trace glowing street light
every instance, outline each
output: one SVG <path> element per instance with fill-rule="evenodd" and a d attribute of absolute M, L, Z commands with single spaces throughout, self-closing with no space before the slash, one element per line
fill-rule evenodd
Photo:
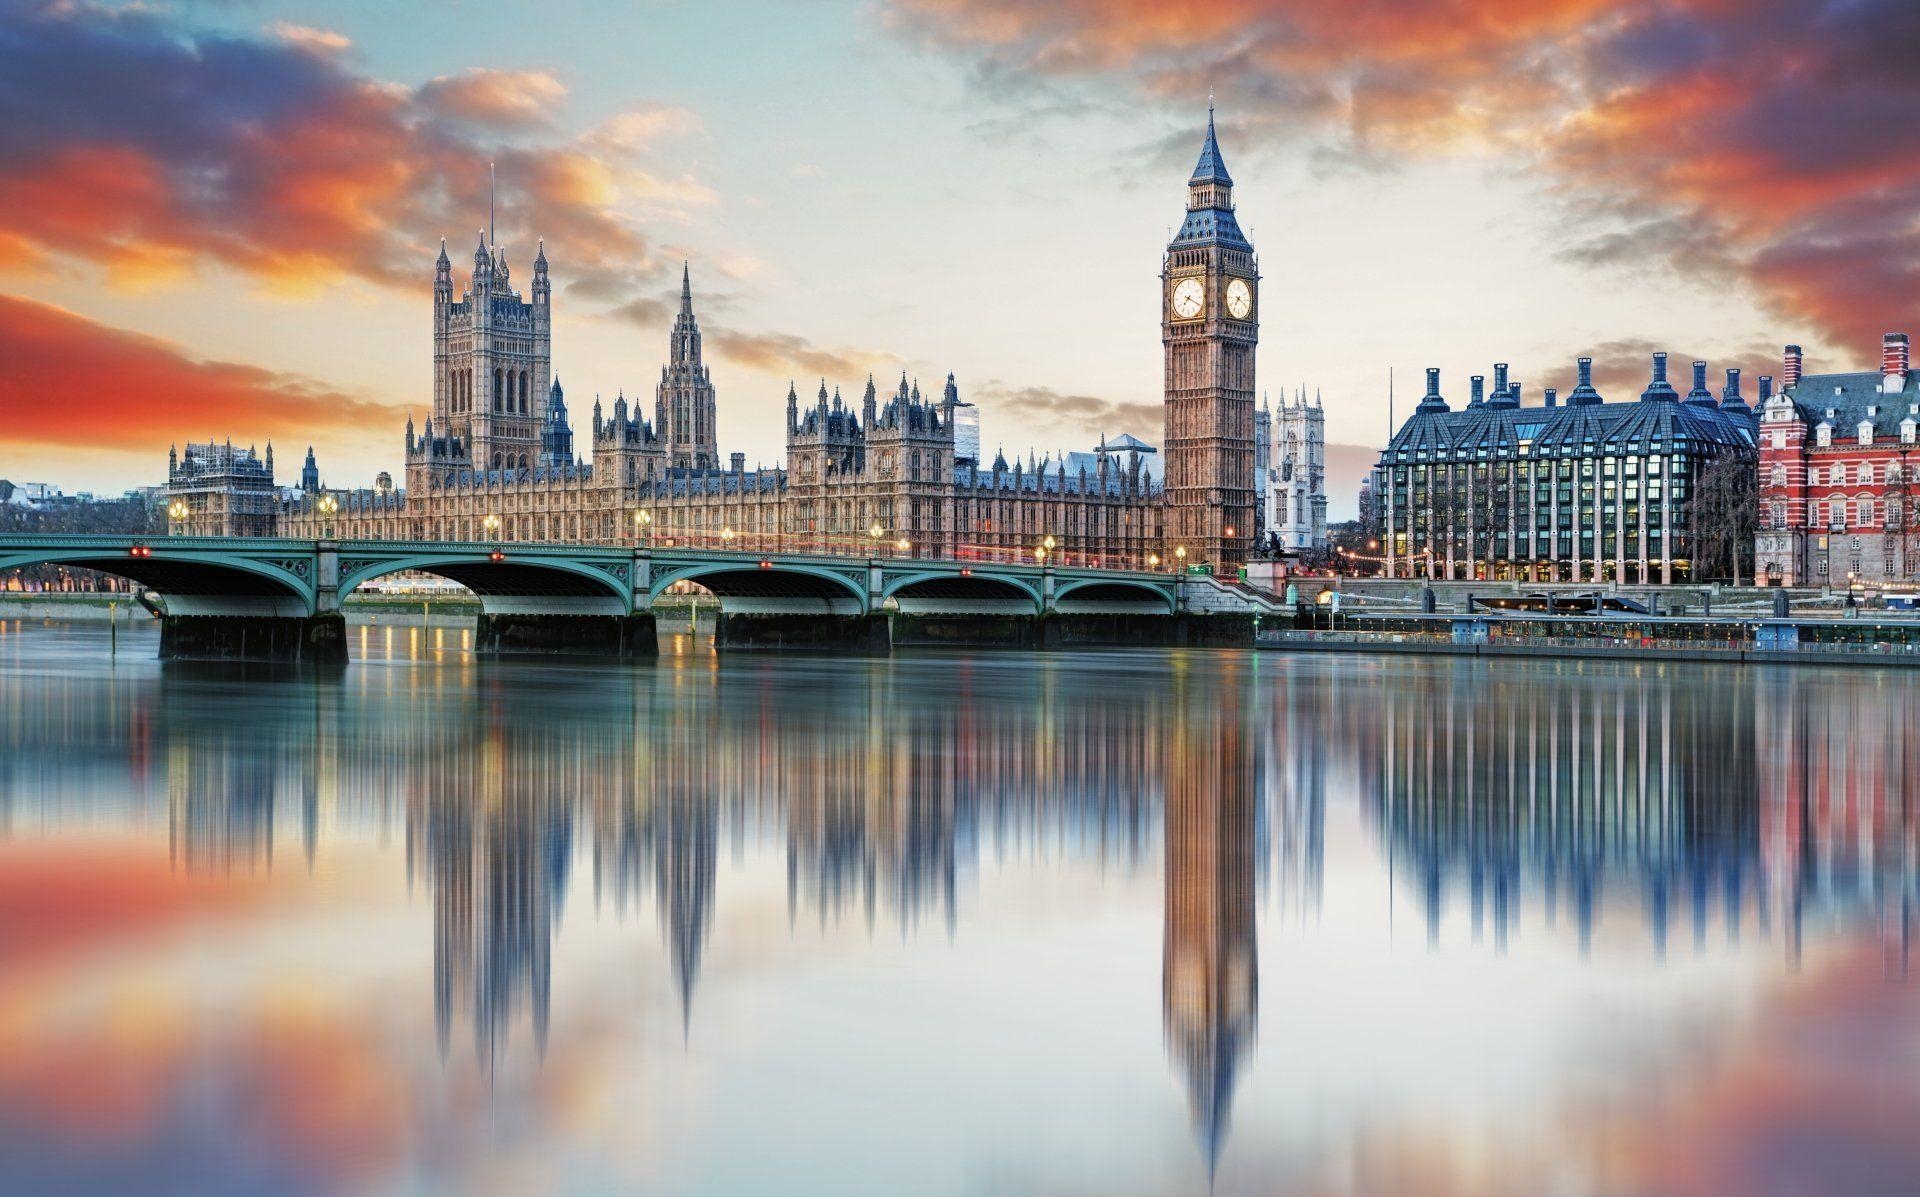
<path fill-rule="evenodd" d="M 167 506 L 167 513 L 170 520 L 176 526 L 182 524 L 189 517 L 190 509 L 184 500 L 176 498 Z"/>
<path fill-rule="evenodd" d="M 632 520 L 634 541 L 637 545 L 645 531 L 653 522 L 652 513 L 646 509 L 637 509 L 632 514 Z"/>
<path fill-rule="evenodd" d="M 723 527 L 721 534 L 721 539 L 729 546 L 735 537 L 735 531 L 730 527 Z"/>
<path fill-rule="evenodd" d="M 331 539 L 333 535 L 333 529 L 331 523 L 332 518 L 338 509 L 338 501 L 332 494 L 323 494 L 319 499 L 316 506 L 324 521 L 323 533 L 324 537 Z"/>
<path fill-rule="evenodd" d="M 1147 564 L 1150 570 L 1158 570 L 1161 560 L 1158 554 L 1149 554 L 1147 558 Z"/>
<path fill-rule="evenodd" d="M 1047 547 L 1043 544 L 1034 548 L 1033 553 L 1037 562 L 1044 563 L 1048 553 Z"/>

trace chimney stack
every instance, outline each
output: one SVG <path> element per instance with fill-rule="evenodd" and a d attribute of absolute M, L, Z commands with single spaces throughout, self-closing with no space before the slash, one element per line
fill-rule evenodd
<path fill-rule="evenodd" d="M 1508 363 L 1502 362 L 1494 364 L 1495 380 L 1493 390 L 1494 395 L 1499 396 L 1507 390 L 1508 376 Z"/>
<path fill-rule="evenodd" d="M 1557 388 L 1548 387 L 1544 389 L 1543 396 L 1543 406 L 1547 408 L 1553 408 L 1557 406 Z"/>
<path fill-rule="evenodd" d="M 1764 406 L 1773 396 L 1773 376 L 1761 375 L 1758 380 L 1759 392 L 1756 406 Z"/>
<path fill-rule="evenodd" d="M 1440 368 L 1427 368 L 1427 390 L 1416 410 L 1429 412 L 1449 411 L 1445 400 L 1440 393 Z"/>
<path fill-rule="evenodd" d="M 1707 361 L 1697 360 L 1692 363 L 1693 369 L 1693 386 L 1686 398 L 1688 402 L 1706 405 L 1713 405 L 1717 402 L 1705 385 L 1708 365 Z"/>
<path fill-rule="evenodd" d="M 1664 351 L 1655 351 L 1652 355 L 1652 378 L 1640 397 L 1642 401 L 1669 402 L 1677 402 L 1681 397 L 1668 380 L 1667 360 L 1669 355 Z"/>
<path fill-rule="evenodd" d="M 1910 346 L 1908 334 L 1903 333 L 1886 333 L 1883 338 L 1882 355 L 1883 393 L 1898 393 L 1905 389 L 1907 374 L 1910 368 Z"/>
<path fill-rule="evenodd" d="M 1738 368 L 1727 368 L 1726 373 L 1726 382 L 1720 405 L 1723 410 L 1744 412 L 1748 410 L 1741 389 L 1741 377 L 1742 371 Z"/>
<path fill-rule="evenodd" d="M 737 475 L 744 472 L 744 464 L 745 456 L 744 452 L 737 451 L 730 454 L 731 466 L 732 472 Z"/>
<path fill-rule="evenodd" d="M 1800 345 L 1790 344 L 1785 347 L 1781 385 L 1782 390 L 1790 390 L 1798 386 L 1802 378 L 1803 364 L 1803 353 Z"/>
<path fill-rule="evenodd" d="M 1470 380 L 1471 384 L 1469 407 L 1475 407 L 1481 405 L 1484 399 L 1484 375 L 1472 375 Z"/>

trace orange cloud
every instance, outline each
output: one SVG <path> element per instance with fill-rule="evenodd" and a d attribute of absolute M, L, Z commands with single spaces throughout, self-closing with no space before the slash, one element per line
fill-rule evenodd
<path fill-rule="evenodd" d="M 1093 88 L 1123 88 L 1190 108 L 1213 89 L 1244 140 L 1308 137 L 1376 159 L 1471 149 L 1524 157 L 1554 185 L 1569 217 L 1569 257 L 1588 264 L 1668 262 L 1694 273 L 1716 272 L 1789 320 L 1870 352 L 1880 332 L 1910 326 L 1920 279 L 1920 75 L 1894 48 L 1920 41 L 1920 6 L 1904 0 L 1560 0 L 1228 0 L 1207 6 L 1149 0 L 893 0 L 891 23 L 925 42 L 974 56 L 988 81 L 1076 78 Z"/>
<path fill-rule="evenodd" d="M 161 340 L 99 324 L 64 309 L 13 296 L 0 295 L 0 352 L 16 365 L 0 383 L 0 444 L 86 448 L 147 448 L 191 432 L 217 433 L 232 428 L 257 429 L 262 436 L 310 436 L 313 432 L 392 426 L 401 416 L 399 409 L 327 389 L 307 380 L 240 363 L 194 360 Z"/>
<path fill-rule="evenodd" d="M 9 8 L 7 66 L 0 85 L 0 269 L 47 271 L 78 262 L 103 266 L 117 282 L 140 285 L 217 264 L 279 287 L 307 287 L 350 279 L 417 290 L 430 274 L 434 231 L 458 242 L 488 217 L 489 164 L 498 164 L 500 234 L 531 252 L 534 237 L 543 237 L 555 266 L 634 284 L 668 270 L 638 226 L 636 212 L 650 204 L 705 202 L 711 195 L 693 179 L 658 180 L 643 167 L 644 141 L 686 124 L 648 108 L 579 139 L 552 133 L 567 89 L 545 72 L 476 69 L 409 89 L 350 71 L 338 35 L 284 24 L 261 38 L 193 31 L 143 6 L 108 9 L 84 2 L 48 1 Z"/>

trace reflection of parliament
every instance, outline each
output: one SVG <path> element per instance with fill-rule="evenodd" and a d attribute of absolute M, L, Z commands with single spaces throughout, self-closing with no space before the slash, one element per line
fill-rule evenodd
<path fill-rule="evenodd" d="M 552 372 L 552 284 L 543 247 L 525 299 L 513 286 L 504 251 L 481 238 L 467 290 L 459 295 L 443 243 L 434 278 L 434 382 L 432 415 L 420 429 L 408 425 L 404 491 L 385 476 L 370 490 L 322 490 L 310 454 L 299 491 L 274 499 L 270 446 L 265 463 L 227 445 L 194 445 L 170 468 L 169 493 L 187 508 L 175 531 L 206 535 L 263 534 L 418 540 L 661 541 L 780 552 L 900 552 L 939 557 L 1019 554 L 1055 536 L 1066 562 L 1144 567 L 1154 555 L 1226 564 L 1243 560 L 1255 537 L 1255 433 L 1256 257 L 1233 215 L 1232 184 L 1217 146 L 1210 114 L 1204 147 L 1188 186 L 1187 217 L 1163 257 L 1164 467 L 1149 459 L 1156 450 L 1128 436 L 1063 458 L 981 461 L 977 420 L 950 374 L 938 398 L 904 378 L 888 393 L 869 381 L 856 404 L 822 382 L 809 403 L 791 384 L 786 401 L 786 466 L 748 470 L 739 452 L 723 463 L 717 441 L 716 401 L 686 274 L 650 420 L 621 393 L 608 411 L 593 403 L 590 463 L 579 460 L 560 381 Z"/>

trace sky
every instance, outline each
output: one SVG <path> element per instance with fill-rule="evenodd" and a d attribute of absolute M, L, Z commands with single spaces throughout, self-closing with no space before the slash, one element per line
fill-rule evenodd
<path fill-rule="evenodd" d="M 459 276 L 488 217 L 488 163 L 497 170 L 497 235 L 521 281 L 543 237 L 555 280 L 554 363 L 580 428 L 596 396 L 647 396 L 659 376 L 682 262 L 688 263 L 718 397 L 721 449 L 777 462 L 786 389 L 955 378 L 982 410 L 984 444 L 1014 453 L 1090 447 L 1103 433 L 1160 440 L 1159 271 L 1213 98 L 1242 223 L 1259 249 L 1263 291 L 1258 385 L 1276 401 L 1304 386 L 1326 406 L 1332 516 L 1351 515 L 1360 474 L 1434 366 L 1456 405 L 1473 375 L 1509 361 L 1531 404 L 1590 353 L 1610 399 L 1637 394 L 1654 348 L 1687 360 L 1775 375 L 1783 342 L 1805 345 L 1811 370 L 1872 368 L 1883 331 L 1920 331 L 1920 57 L 1920 7 L 1909 0 L 1106 0 L 638 0 L 621 3 L 0 0 L 0 361 L 0 477 L 108 492 L 161 481 L 168 444 L 213 438 L 276 448 L 283 482 L 311 443 L 329 485 L 356 486 L 401 467 L 404 418 L 430 408 L 432 261 L 444 236 Z"/>

